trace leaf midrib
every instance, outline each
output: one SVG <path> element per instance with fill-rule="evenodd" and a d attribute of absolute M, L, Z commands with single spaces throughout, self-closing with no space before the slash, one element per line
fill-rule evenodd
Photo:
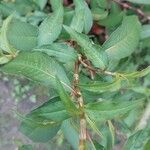
<path fill-rule="evenodd" d="M 22 66 L 26 68 L 27 67 L 31 68 L 32 69 L 40 71 L 45 74 L 53 78 L 54 79 L 56 79 L 56 77 L 43 70 L 36 67 L 34 67 L 28 64 L 28 65 L 20 63 L 21 64 L 15 63 L 13 64 L 17 64 L 14 66 Z M 60 80 L 61 83 L 72 91 L 74 90 L 68 85 L 64 82 Z"/>

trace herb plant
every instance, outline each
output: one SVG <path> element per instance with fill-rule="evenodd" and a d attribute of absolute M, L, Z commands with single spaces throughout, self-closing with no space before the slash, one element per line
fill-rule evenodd
<path fill-rule="evenodd" d="M 121 149 L 124 150 L 148 150 L 150 146 L 150 127 L 149 123 L 150 113 L 150 104 L 149 100 L 150 94 L 150 74 L 150 69 L 149 65 L 150 61 L 150 15 L 150 0 L 128 0 L 124 1 L 118 0 L 72 0 L 74 1 L 64 0 L 4 0 L 0 2 L 1 25 L 0 36 L 0 71 L 12 75 L 23 76 L 32 81 L 38 84 L 43 84 L 49 89 L 53 90 L 51 97 L 47 102 L 25 115 L 17 113 L 21 121 L 20 130 L 25 135 L 34 142 L 48 142 L 58 134 L 62 133 L 73 149 L 86 150 L 84 149 L 95 150 L 113 150 L 117 143 L 122 139 L 125 141 Z M 31 145 L 26 145 L 19 149 L 32 149 Z"/>

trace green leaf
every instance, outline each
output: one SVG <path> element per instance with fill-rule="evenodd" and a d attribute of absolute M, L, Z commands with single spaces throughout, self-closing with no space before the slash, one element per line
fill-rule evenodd
<path fill-rule="evenodd" d="M 140 36 L 140 32 L 141 26 L 139 22 L 137 17 L 135 16 L 128 16 L 123 19 L 122 25 L 115 30 L 110 36 L 107 41 L 103 44 L 102 49 L 107 53 L 110 60 L 119 60 L 130 55 L 131 55 L 136 48 L 138 44 Z M 134 27 L 133 25 L 134 23 Z"/>
<path fill-rule="evenodd" d="M 62 84 L 59 79 L 56 78 L 57 86 L 58 93 L 66 109 L 69 113 L 73 114 L 73 115 L 81 113 L 78 111 L 80 110 L 78 110 L 70 97 L 63 87 Z"/>
<path fill-rule="evenodd" d="M 24 15 L 24 16 L 31 13 L 33 11 L 38 9 L 37 5 L 32 1 L 34 0 L 23 0 L 25 1 L 20 0 L 16 0 L 14 1 L 0 1 L 0 11 L 2 16 L 5 17 L 9 16 L 10 15 L 14 12 L 16 12 L 19 16 Z"/>
<path fill-rule="evenodd" d="M 33 118 L 26 118 L 22 123 L 19 130 L 30 139 L 34 142 L 47 142 L 53 138 L 57 133 L 60 128 L 60 124 L 54 123 L 49 122 L 41 119 L 40 121 Z"/>
<path fill-rule="evenodd" d="M 13 14 L 12 16 L 9 16 L 4 22 L 1 31 L 0 39 L 1 47 L 3 50 L 9 53 L 12 53 L 12 51 L 19 50 L 30 50 L 35 47 L 37 46 L 37 40 L 38 32 L 38 28 L 34 26 L 27 23 L 21 21 L 17 19 L 13 18 Z"/>
<path fill-rule="evenodd" d="M 47 102 L 46 102 L 42 105 L 36 109 L 35 109 L 30 113 L 30 117 L 37 118 L 41 118 L 46 121 L 46 120 L 56 122 L 61 122 L 71 117 L 66 111 L 64 106 L 62 102 L 61 101 L 60 97 L 55 97 L 51 99 Z"/>
<path fill-rule="evenodd" d="M 15 51 L 11 46 L 9 43 L 7 36 L 7 32 L 9 28 L 9 26 L 12 20 L 13 16 L 12 14 L 11 16 L 9 16 L 5 21 L 4 19 L 3 25 L 1 29 L 0 38 L 0 48 L 4 51 L 8 52 L 9 53 L 13 53 Z"/>
<path fill-rule="evenodd" d="M 92 150 L 105 150 L 105 147 L 97 142 L 98 141 L 93 140 L 95 141 L 93 141 L 95 149 Z"/>
<path fill-rule="evenodd" d="M 26 51 L 24 50 L 30 50 L 35 47 L 37 46 L 38 34 L 38 29 L 37 27 L 25 22 L 23 22 L 17 19 L 13 19 L 10 23 L 7 29 L 6 34 L 8 40 L 10 45 L 14 48 L 20 51 L 22 50 Z"/>
<path fill-rule="evenodd" d="M 136 149 L 141 150 L 143 150 L 144 146 L 148 141 L 150 136 L 150 127 L 148 124 L 148 127 L 144 128 L 146 129 L 136 131 L 136 132 L 129 137 L 124 146 L 123 150 L 138 150 Z"/>
<path fill-rule="evenodd" d="M 126 0 L 133 3 L 142 4 L 150 4 L 150 1 L 148 0 Z"/>
<path fill-rule="evenodd" d="M 79 135 L 78 131 L 79 133 L 78 129 L 74 123 L 70 118 L 69 120 L 65 120 L 63 123 L 61 128 L 63 132 L 65 137 L 67 140 L 75 150 L 79 149 L 78 148 L 79 142 Z"/>
<path fill-rule="evenodd" d="M 48 0 L 41 0 L 43 1 L 39 0 L 33 0 L 40 8 L 41 10 L 44 9 L 45 6 Z"/>
<path fill-rule="evenodd" d="M 24 145 L 20 146 L 18 150 L 34 150 L 32 146 L 33 145 Z"/>
<path fill-rule="evenodd" d="M 142 40 L 146 38 L 150 38 L 150 25 L 143 25 L 142 28 L 141 34 L 141 38 Z"/>
<path fill-rule="evenodd" d="M 65 30 L 69 33 L 73 40 L 75 40 L 83 49 L 83 51 L 88 59 L 92 62 L 94 66 L 98 68 L 105 69 L 107 64 L 107 58 L 106 53 L 102 52 L 99 46 L 96 45 L 92 43 L 92 42 L 88 37 L 87 35 L 83 34 L 77 32 L 71 28 L 66 26 L 64 26 Z"/>
<path fill-rule="evenodd" d="M 1 71 L 11 74 L 18 75 L 22 75 L 26 77 L 31 80 L 36 81 L 53 88 L 56 89 L 56 79 L 55 81 L 56 75 L 57 75 L 59 79 L 65 88 L 69 91 L 73 89 L 70 87 L 70 83 L 63 68 L 57 61 L 43 53 L 39 52 L 22 52 L 13 60 L 7 64 L 1 67 Z"/>
<path fill-rule="evenodd" d="M 95 122 L 91 120 L 87 115 L 86 118 L 86 119 L 91 128 L 93 129 L 96 134 L 97 132 L 97 135 L 100 135 L 98 136 L 103 138 L 104 136 L 97 127 Z"/>
<path fill-rule="evenodd" d="M 106 92 L 111 92 L 119 90 L 121 87 L 121 83 L 119 79 L 117 80 L 116 80 L 110 83 L 107 82 L 105 83 L 98 81 L 94 81 L 90 83 L 85 84 L 81 84 L 79 85 L 81 89 L 87 90 L 87 91 L 99 93 Z"/>
<path fill-rule="evenodd" d="M 80 10 L 76 9 L 75 12 L 74 16 L 71 23 L 70 27 L 80 33 L 82 32 L 84 28 L 84 24 L 83 20 L 84 16 L 84 10 L 82 9 Z"/>
<path fill-rule="evenodd" d="M 124 114 L 133 109 L 138 107 L 139 106 L 143 103 L 143 100 L 131 101 L 107 101 L 109 100 L 105 101 L 107 100 L 93 103 L 88 103 L 85 107 L 85 111 L 89 117 L 93 120 L 98 121 L 103 121 L 115 118 L 116 117 L 124 115 Z"/>
<path fill-rule="evenodd" d="M 108 15 L 108 11 L 103 10 L 105 9 L 95 8 L 96 9 L 92 10 L 93 19 L 96 21 L 98 21 L 102 19 L 105 19 Z"/>
<path fill-rule="evenodd" d="M 131 73 L 127 73 L 123 74 L 123 76 L 130 79 L 139 78 L 145 76 L 150 73 L 150 66 L 148 66 L 148 67 L 140 71 L 138 71 Z"/>
<path fill-rule="evenodd" d="M 63 121 L 69 118 L 71 118 L 70 117 L 65 110 L 65 109 L 59 98 L 60 97 L 56 97 L 43 104 L 43 105 L 32 111 L 25 117 L 19 117 L 23 120 L 22 121 L 20 128 L 20 131 L 28 137 L 35 142 L 46 142 L 48 141 L 55 136 L 60 128 L 60 126 L 62 122 Z"/>
<path fill-rule="evenodd" d="M 123 17 L 124 15 L 125 17 L 125 12 L 121 10 L 119 5 L 118 5 L 114 2 L 112 0 L 108 16 L 105 18 L 98 21 L 98 24 L 102 25 L 100 26 L 105 26 L 107 28 L 111 30 L 115 28 L 116 28 L 116 26 L 120 25 L 122 21 Z M 108 7 L 109 4 L 107 4 L 107 6 L 104 6 L 106 7 L 102 9 L 105 11 L 107 10 L 108 12 Z M 108 3 L 108 0 L 107 2 Z"/>
<path fill-rule="evenodd" d="M 75 8 L 75 14 L 72 20 L 71 24 L 71 28 L 72 28 L 77 31 L 80 32 L 88 33 L 90 30 L 92 26 L 93 22 L 93 20 L 91 12 L 87 4 L 84 0 L 74 0 Z"/>
<path fill-rule="evenodd" d="M 74 62 L 77 58 L 77 54 L 74 48 L 73 48 L 66 44 L 62 43 L 52 43 L 54 44 L 46 45 L 42 46 L 38 48 L 35 48 L 34 51 L 40 51 L 45 53 L 49 55 L 50 56 L 54 57 L 59 61 L 63 63 L 67 63 Z"/>
<path fill-rule="evenodd" d="M 60 33 L 61 33 L 63 21 L 63 16 L 64 12 L 62 4 L 62 1 L 60 0 L 59 1 L 58 3 L 60 3 L 58 8 L 56 9 L 57 4 L 54 0 L 50 3 L 52 4 L 52 9 L 53 7 L 54 11 L 52 15 L 47 17 L 41 24 L 39 27 L 39 33 L 38 40 L 39 38 L 38 42 L 39 46 L 46 44 L 50 44 L 57 39 Z"/>
<path fill-rule="evenodd" d="M 106 147 L 107 150 L 112 150 L 114 148 L 115 140 L 115 130 L 113 124 L 112 125 L 111 121 L 108 120 L 108 129 L 106 139 L 107 137 L 107 147 L 106 145 L 107 149 Z"/>

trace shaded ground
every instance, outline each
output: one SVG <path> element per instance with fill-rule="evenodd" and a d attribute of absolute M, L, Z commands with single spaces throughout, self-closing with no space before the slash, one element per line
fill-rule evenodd
<path fill-rule="evenodd" d="M 20 112 L 22 112 L 26 113 L 38 105 L 42 104 L 47 98 L 47 94 L 46 96 L 44 95 L 45 89 L 42 91 L 43 95 L 39 95 L 35 96 L 34 92 L 40 93 L 42 93 L 37 90 L 42 90 L 41 87 L 36 87 L 35 90 L 33 85 L 28 86 L 28 81 L 26 81 L 21 79 L 17 80 L 13 78 L 9 79 L 1 74 L 0 79 L 0 149 L 5 150 L 17 150 L 18 145 L 29 143 L 32 143 L 27 138 L 18 131 L 19 124 L 20 122 L 17 118 L 13 110 L 17 110 L 16 109 Z M 36 148 L 38 149 L 45 150 L 51 149 L 52 148 L 47 148 L 40 144 L 36 144 Z M 24 91 L 21 90 L 24 89 Z M 23 101 L 22 99 L 23 96 Z"/>

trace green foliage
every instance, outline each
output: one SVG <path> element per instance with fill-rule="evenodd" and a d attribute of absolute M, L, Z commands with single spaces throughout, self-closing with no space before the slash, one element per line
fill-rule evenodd
<path fill-rule="evenodd" d="M 110 36 L 108 40 L 103 44 L 102 49 L 107 53 L 110 60 L 120 60 L 122 58 L 129 56 L 134 51 L 138 44 L 140 32 L 140 24 L 137 17 L 133 16 L 128 16 L 130 17 L 125 17 L 122 22 L 122 25 L 115 30 Z M 133 25 L 134 23 L 134 27 Z"/>
<path fill-rule="evenodd" d="M 39 27 L 38 45 L 50 44 L 57 39 L 59 35 L 61 32 L 63 21 L 63 7 L 61 3 L 61 0 L 57 0 L 57 1 L 52 0 L 52 6 L 54 10 L 53 14 L 52 15 L 47 17 L 41 24 Z"/>
<path fill-rule="evenodd" d="M 60 101 L 57 97 L 50 100 L 46 103 L 34 110 L 25 117 L 23 117 L 19 115 L 20 119 L 23 120 L 21 125 L 20 127 L 20 131 L 30 138 L 32 140 L 35 142 L 46 142 L 48 141 L 55 136 L 60 128 L 60 126 L 62 122 L 63 121 L 69 118 L 71 118 L 70 117 L 65 110 L 64 107 Z"/>
<path fill-rule="evenodd" d="M 118 116 L 120 116 L 124 114 L 142 104 L 142 101 L 141 100 L 133 101 L 129 102 L 131 101 L 120 101 L 114 100 L 116 101 L 104 100 L 106 101 L 102 101 L 93 103 L 89 103 L 85 106 L 85 110 L 89 117 L 94 120 L 98 121 L 109 120 Z"/>
<path fill-rule="evenodd" d="M 147 150 L 149 146 L 150 136 L 150 129 L 148 124 L 149 116 L 149 111 L 150 81 L 150 69 L 149 65 L 150 61 L 149 51 L 150 45 L 150 28 L 148 15 L 150 12 L 149 0 L 127 0 L 129 3 L 122 1 L 93 0 L 89 1 L 81 0 L 74 0 L 73 2 L 60 0 L 28 0 L 24 1 L 20 0 L 4 0 L 0 2 L 0 10 L 1 16 L 0 25 L 0 71 L 11 75 L 22 76 L 39 85 L 43 84 L 51 93 L 48 101 L 30 112 L 25 116 L 17 112 L 18 118 L 21 120 L 20 131 L 34 142 L 45 143 L 55 138 L 56 142 L 59 138 L 66 139 L 70 143 L 71 149 L 67 144 L 66 149 L 84 150 L 88 150 L 92 149 L 97 150 L 112 150 L 122 140 L 118 135 L 123 135 L 127 138 L 126 143 L 122 149 L 127 150 Z M 21 145 L 18 150 L 33 150 L 31 145 Z M 141 125 L 143 118 L 146 123 Z M 143 8 L 138 5 L 143 3 Z M 129 7 L 127 9 L 122 7 Z"/>
<path fill-rule="evenodd" d="M 70 34 L 74 41 L 75 40 L 80 46 L 84 49 L 82 49 L 85 54 L 90 61 L 92 61 L 92 63 L 93 63 L 95 67 L 103 69 L 105 69 L 107 64 L 107 57 L 105 53 L 103 52 L 101 52 L 101 48 L 98 46 L 93 44 L 88 37 L 88 36 L 85 35 L 77 32 L 74 30 L 66 26 L 64 26 L 65 30 Z"/>

